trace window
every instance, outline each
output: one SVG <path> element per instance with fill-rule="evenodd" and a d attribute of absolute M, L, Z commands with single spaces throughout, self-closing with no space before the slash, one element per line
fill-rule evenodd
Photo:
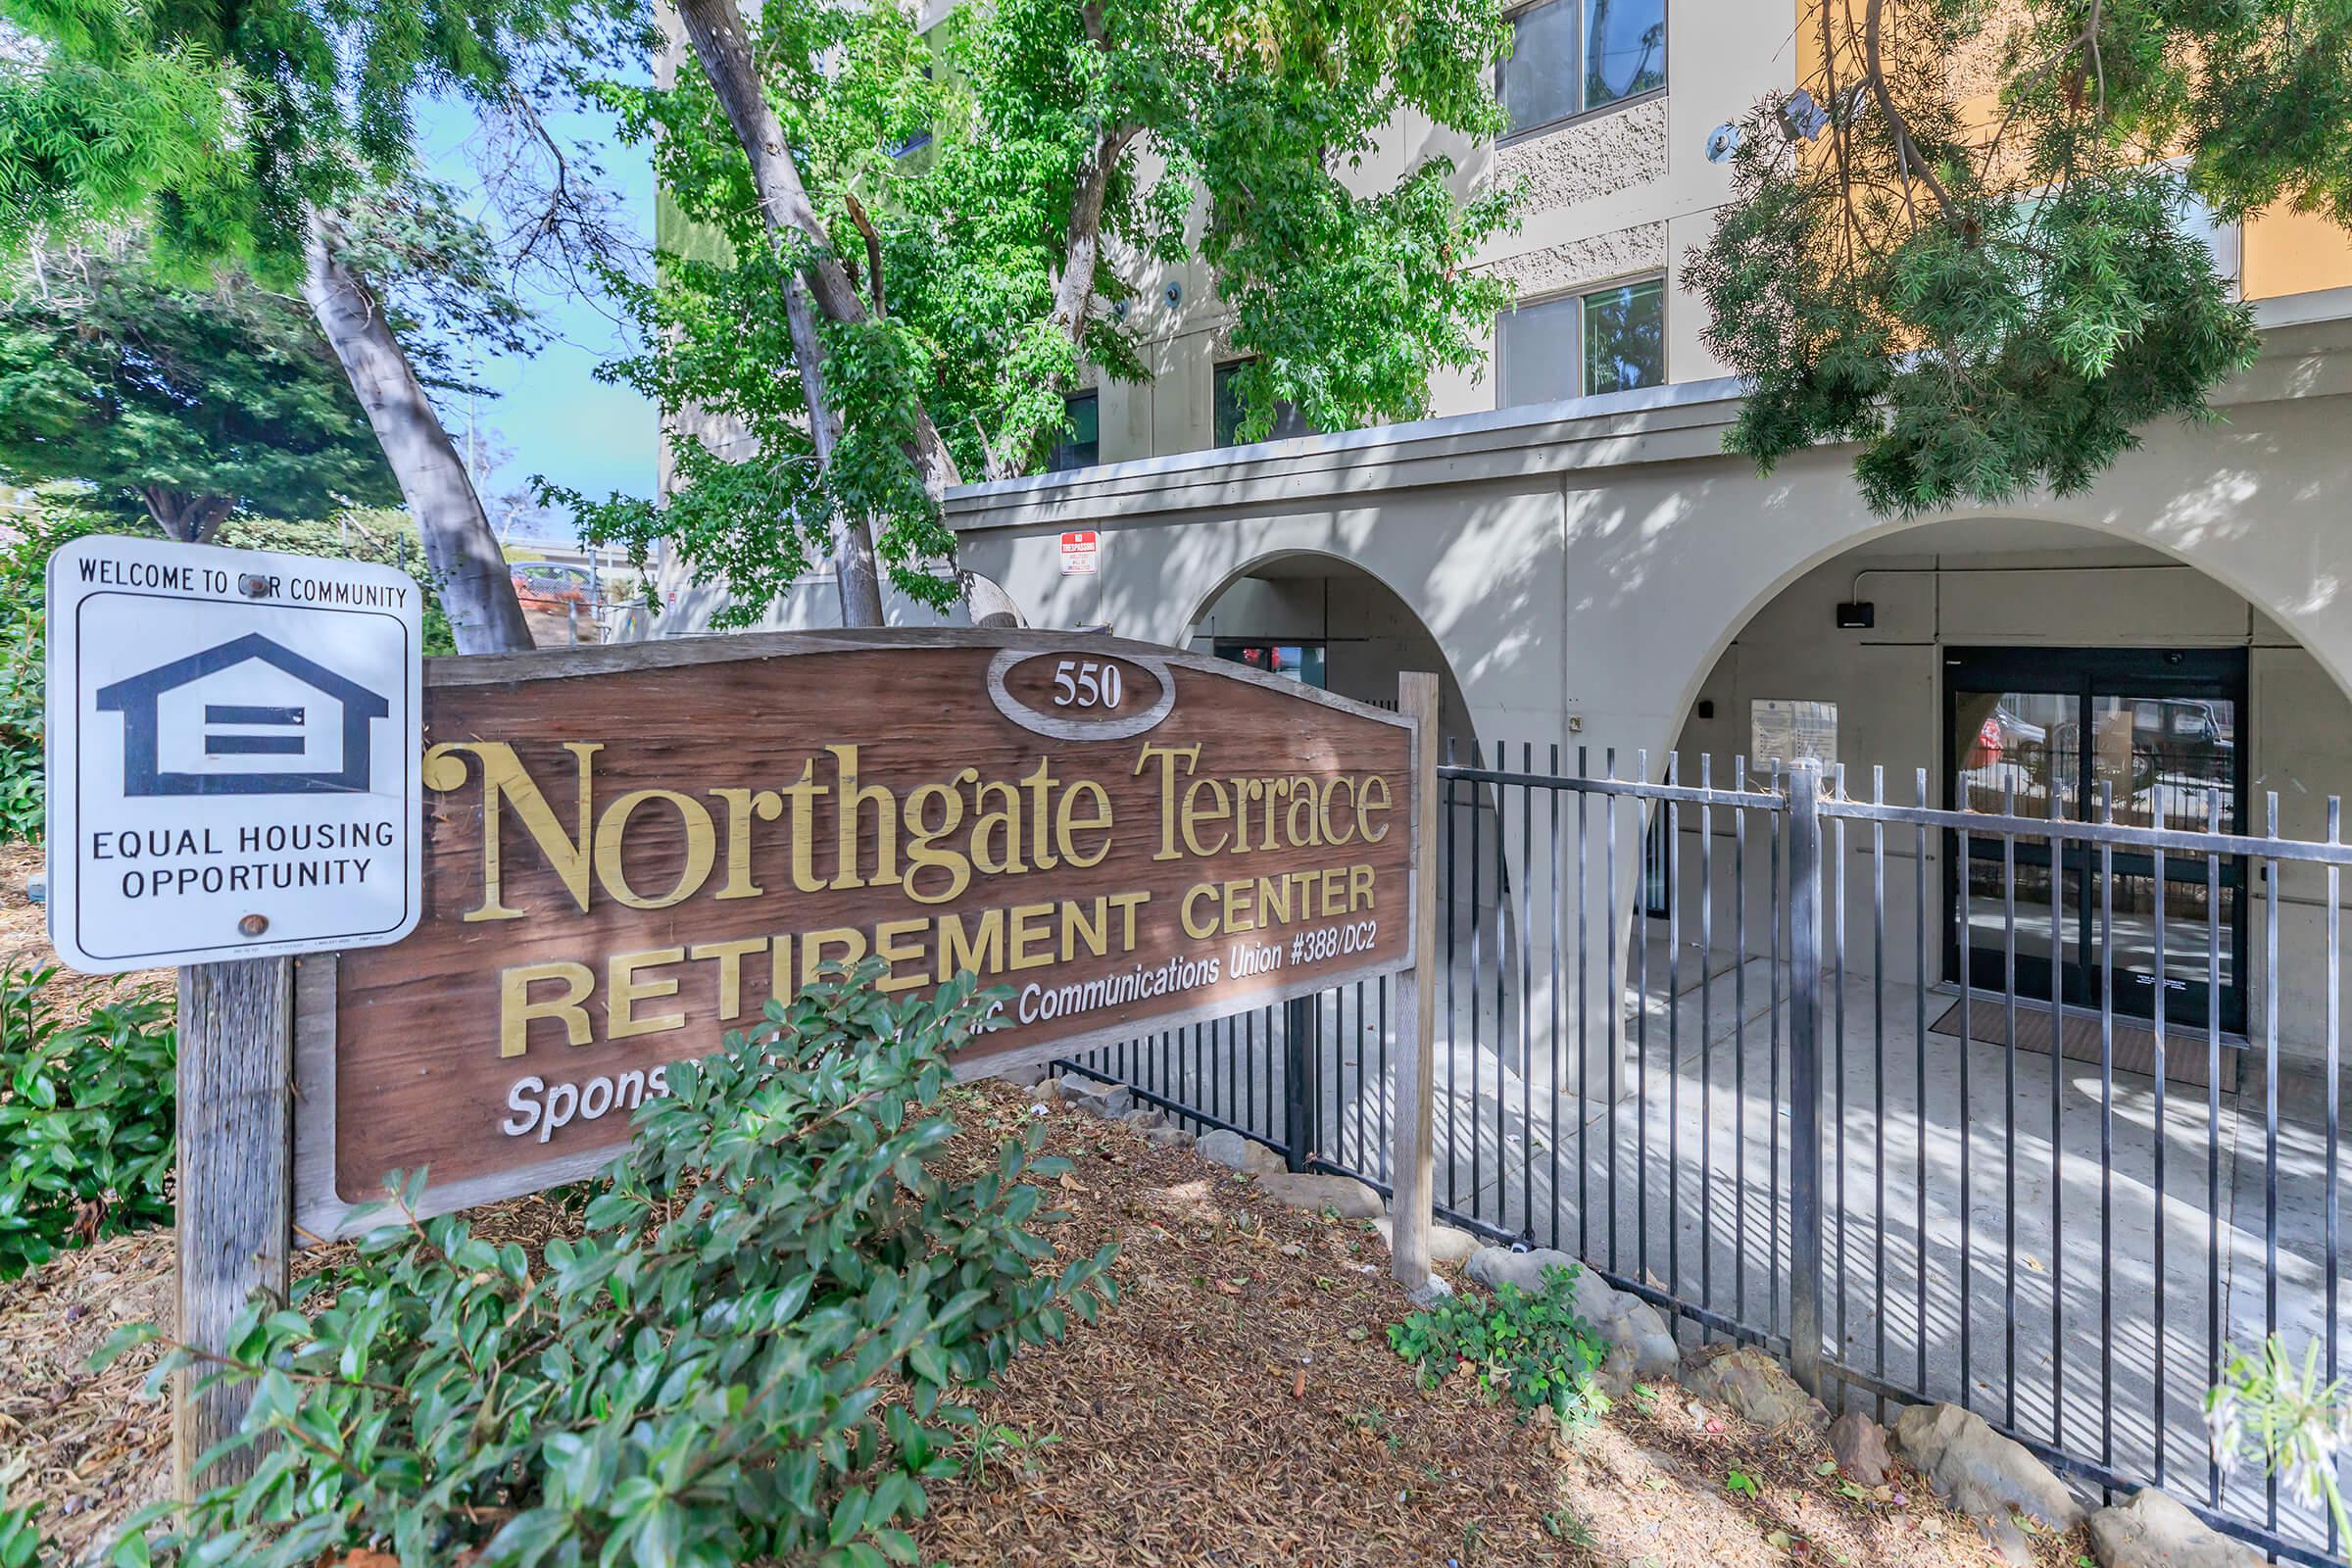
<path fill-rule="evenodd" d="M 1514 50 L 1499 66 L 1499 92 L 1512 134 L 1533 131 L 1608 105 L 1662 89 L 1666 84 L 1665 0 L 1542 0 L 1513 17 Z"/>
<path fill-rule="evenodd" d="M 1663 279 L 1651 278 L 1520 306 L 1498 318 L 1496 349 L 1498 407 L 1514 407 L 1659 384 L 1665 380 Z"/>
<path fill-rule="evenodd" d="M 1094 466 L 1100 462 L 1100 409 L 1098 392 L 1091 391 L 1066 397 L 1067 429 L 1050 448 L 1047 463 L 1048 471 L 1064 471 Z"/>
<path fill-rule="evenodd" d="M 1236 445 L 1245 413 L 1236 383 L 1239 372 L 1250 361 L 1240 360 L 1222 363 L 1215 368 L 1213 386 L 1213 416 L 1214 444 L 1219 447 Z M 1282 401 L 1277 403 L 1273 424 L 1266 439 L 1276 440 L 1315 433 L 1312 427 L 1293 404 Z"/>
<path fill-rule="evenodd" d="M 1285 644 L 1272 642 L 1218 640 L 1214 646 L 1216 657 L 1287 678 L 1317 689 L 1327 688 L 1327 649 L 1320 643 Z"/>

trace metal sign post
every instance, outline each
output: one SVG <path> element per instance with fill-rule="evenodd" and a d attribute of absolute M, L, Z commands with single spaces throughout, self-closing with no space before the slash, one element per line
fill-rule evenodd
<path fill-rule="evenodd" d="M 68 964 L 92 973 L 179 965 L 177 1167 L 178 1338 L 196 1349 L 223 1353 L 232 1321 L 258 1289 L 284 1298 L 291 1240 L 292 955 L 398 942 L 420 915 L 421 590 L 394 567 L 120 536 L 90 536 L 63 546 L 48 563 L 47 782 L 51 942 Z M 183 1496 L 198 1488 L 197 1459 L 239 1428 L 249 1396 L 222 1387 L 196 1396 L 186 1372 L 175 1382 L 174 1467 Z M 204 1482 L 225 1483 L 253 1467 L 251 1450 L 212 1467 Z"/>

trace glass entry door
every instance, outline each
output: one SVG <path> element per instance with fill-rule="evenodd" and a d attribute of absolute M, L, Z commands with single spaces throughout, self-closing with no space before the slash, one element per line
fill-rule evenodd
<path fill-rule="evenodd" d="M 1955 649 L 1946 652 L 1947 801 L 1956 808 L 2033 817 L 2097 818 L 2101 786 L 2110 789 L 2117 823 L 2203 828 L 2215 810 L 2225 831 L 2243 828 L 2244 651 Z M 1947 839 L 1947 898 L 1953 912 L 1946 976 L 1960 978 L 1961 873 L 1965 875 L 1971 985 L 1999 991 L 2008 974 L 2008 936 L 2014 911 L 2016 984 L 2021 995 L 2093 1006 L 2101 1002 L 2101 899 L 2112 900 L 2114 1008 L 2125 1015 L 2152 1016 L 2158 1004 L 2156 953 L 2157 870 L 2153 855 L 2114 853 L 2111 883 L 2101 888 L 2102 857 L 2078 842 L 2054 857 L 2047 837 L 2020 834 L 2011 853 L 2001 838 L 1972 836 L 1966 868 L 1959 868 L 1957 834 Z M 2243 1028 L 2244 861 L 2169 855 L 2162 875 L 2165 956 L 2162 995 L 2168 1018 L 2202 1025 L 2218 986 L 2224 1028 Z"/>

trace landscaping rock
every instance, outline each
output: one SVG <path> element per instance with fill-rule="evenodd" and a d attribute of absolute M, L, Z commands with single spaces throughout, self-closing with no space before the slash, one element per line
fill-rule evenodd
<path fill-rule="evenodd" d="M 1727 1407 L 1753 1424 L 1770 1430 L 1796 1424 L 1819 1430 L 1830 1423 L 1826 1408 L 1800 1387 L 1775 1357 L 1755 1346 L 1737 1346 L 1683 1372 L 1683 1384 L 1699 1396 Z"/>
<path fill-rule="evenodd" d="M 1051 1065 L 1042 1060 L 1011 1065 L 999 1070 L 994 1075 L 1003 1081 L 1023 1088 L 1033 1088 L 1045 1083 L 1052 1074 Z"/>
<path fill-rule="evenodd" d="M 1322 1173 L 1293 1173 L 1282 1169 L 1261 1175 L 1258 1188 L 1272 1200 L 1313 1213 L 1329 1209 L 1346 1219 L 1367 1219 L 1379 1214 L 1383 1206 L 1381 1197 L 1365 1184 L 1350 1177 Z"/>
<path fill-rule="evenodd" d="M 1414 1307 L 1426 1309 L 1452 1298 L 1455 1293 L 1450 1283 L 1439 1276 L 1431 1275 L 1421 1286 L 1408 1290 L 1408 1300 Z"/>
<path fill-rule="evenodd" d="M 1891 1462 L 1885 1429 L 1877 1422 L 1857 1411 L 1847 1411 L 1833 1422 L 1828 1435 L 1831 1449 L 1842 1473 L 1848 1480 L 1865 1487 L 1877 1487 L 1886 1482 Z"/>
<path fill-rule="evenodd" d="M 1136 1107 L 1133 1092 L 1128 1086 L 1108 1084 L 1076 1075 L 1064 1075 L 1059 1082 L 1059 1092 L 1062 1099 L 1080 1110 L 1106 1119 L 1121 1119 Z"/>
<path fill-rule="evenodd" d="M 1183 1149 L 1192 1149 L 1197 1142 L 1196 1135 L 1188 1129 L 1172 1125 L 1159 1125 L 1143 1129 L 1143 1136 L 1149 1142 L 1159 1147 Z"/>
<path fill-rule="evenodd" d="M 1429 1233 L 1429 1255 L 1432 1262 L 1465 1262 L 1486 1245 L 1473 1233 L 1444 1224 L 1433 1224 Z M 1385 1243 L 1394 1248 L 1394 1221 L 1392 1216 L 1384 1211 L 1375 1222 L 1375 1227 Z"/>
<path fill-rule="evenodd" d="M 1130 1126 L 1140 1131 L 1147 1131 L 1166 1124 L 1168 1119 L 1164 1110 L 1155 1106 L 1139 1106 L 1127 1112 L 1122 1119 Z"/>
<path fill-rule="evenodd" d="M 1614 1396 L 1622 1396 L 1636 1379 L 1653 1379 L 1671 1375 L 1680 1361 L 1680 1348 L 1657 1310 L 1636 1297 L 1614 1290 L 1592 1270 L 1582 1268 L 1572 1256 L 1554 1250 L 1540 1249 L 1521 1252 L 1495 1246 L 1474 1251 L 1464 1271 L 1466 1278 L 1492 1289 L 1507 1282 L 1534 1294 L 1543 1290 L 1543 1275 L 1553 1266 L 1578 1268 L 1572 1296 L 1577 1313 L 1611 1351 L 1611 1360 L 1604 1361 L 1602 1387 Z"/>
<path fill-rule="evenodd" d="M 1202 1157 L 1237 1170 L 1260 1176 L 1286 1170 L 1287 1166 L 1281 1155 L 1266 1146 L 1231 1130 L 1219 1129 L 1200 1136 L 1196 1149 Z"/>
<path fill-rule="evenodd" d="M 2064 1531 L 2082 1521 L 2086 1510 L 2057 1477 L 2020 1445 L 1995 1433 L 1982 1417 L 1953 1404 L 1911 1405 L 1898 1417 L 1895 1428 L 1896 1448 L 1955 1508 L 1976 1518 L 2004 1558 L 2022 1567 L 2034 1561 L 2030 1540 L 2014 1516 L 2023 1515 L 2052 1531 Z"/>
<path fill-rule="evenodd" d="M 2258 1568 L 2266 1561 L 2260 1551 L 2213 1531 L 2177 1500 L 2152 1487 L 2136 1494 L 2129 1502 L 2099 1509 L 2089 1515 L 2088 1527 L 2093 1552 L 2101 1568 Z"/>
<path fill-rule="evenodd" d="M 1520 1251 L 1504 1247 L 1490 1246 L 1479 1249 L 1470 1258 L 1464 1270 L 1465 1278 L 1493 1291 L 1507 1282 L 1530 1294 L 1540 1294 L 1544 1288 L 1544 1274 L 1551 1267 L 1578 1267 L 1577 1260 L 1562 1251 L 1546 1249 Z"/>

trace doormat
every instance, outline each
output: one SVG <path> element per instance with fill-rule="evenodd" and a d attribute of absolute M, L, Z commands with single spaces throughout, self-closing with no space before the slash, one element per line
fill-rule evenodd
<path fill-rule="evenodd" d="M 2166 1031 L 2166 1081 L 2201 1089 L 2208 1085 L 2211 1048 L 2204 1031 L 2176 1026 Z M 2112 1025 L 2112 1058 L 2116 1070 L 2153 1077 L 2155 1061 L 2155 1035 L 2145 1023 L 2117 1016 Z M 2071 1007 L 2063 1015 L 2064 1059 L 2096 1063 L 2100 1058 L 2100 1014 Z M 1969 998 L 1968 1038 L 2000 1046 L 2007 1040 L 2007 1005 L 1996 994 Z M 2016 1010 L 2018 1050 L 2045 1055 L 2052 1051 L 2052 1015 L 2046 1004 L 2034 1005 L 2021 1001 Z M 2221 1079 L 2224 1092 L 2234 1093 L 2239 1080 L 2238 1046 L 2226 1040 L 2221 1047 Z M 1929 1029 L 1932 1034 L 1960 1039 L 1962 1003 L 1955 1002 Z"/>

